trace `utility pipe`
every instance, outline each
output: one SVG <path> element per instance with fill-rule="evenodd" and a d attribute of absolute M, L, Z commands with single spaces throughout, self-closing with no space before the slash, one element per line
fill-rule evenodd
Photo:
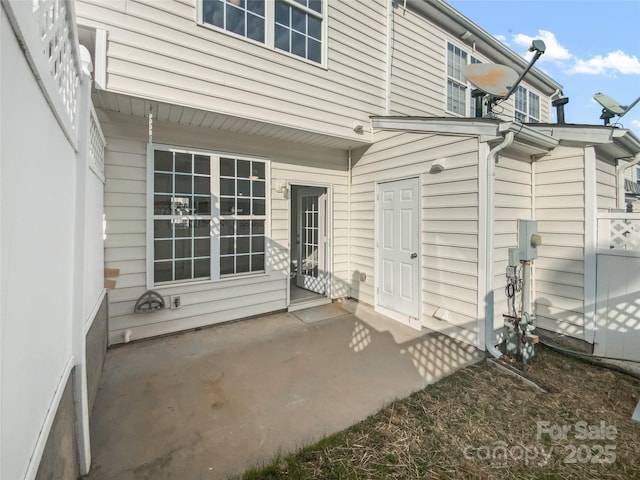
<path fill-rule="evenodd" d="M 493 240 L 494 228 L 493 224 L 494 194 L 495 164 L 498 153 L 512 144 L 515 137 L 514 132 L 509 131 L 505 135 L 502 142 L 490 150 L 487 156 L 486 221 L 486 250 L 485 285 L 486 289 L 485 302 L 485 348 L 497 359 L 503 355 L 495 346 L 494 339 L 494 299 L 492 294 L 493 272 Z"/>
<path fill-rule="evenodd" d="M 617 183 L 617 200 L 618 208 L 625 209 L 625 199 L 624 176 L 627 169 L 639 163 L 640 161 L 640 152 L 637 152 L 634 157 L 633 161 L 623 164 L 617 165 L 616 169 Z"/>
<path fill-rule="evenodd" d="M 392 70 L 394 40 L 393 37 L 393 27 L 394 17 L 393 6 L 394 0 L 388 0 L 387 11 L 386 40 L 386 76 L 385 83 L 386 81 L 385 115 L 389 116 L 391 111 L 391 92 Z"/>

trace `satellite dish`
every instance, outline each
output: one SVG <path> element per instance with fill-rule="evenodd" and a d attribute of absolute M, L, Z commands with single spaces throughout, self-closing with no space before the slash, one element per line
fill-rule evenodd
<path fill-rule="evenodd" d="M 592 96 L 603 108 L 600 118 L 604 120 L 604 125 L 609 125 L 609 120 L 615 116 L 622 117 L 640 101 L 640 96 L 633 103 L 628 106 L 623 106 L 617 101 L 611 97 L 603 93 L 597 93 Z"/>
<path fill-rule="evenodd" d="M 487 64 L 477 63 L 463 66 L 462 72 L 466 79 L 479 89 L 494 96 L 502 98 L 507 96 L 518 79 L 518 74 L 511 68 L 507 66 L 496 64 Z"/>
<path fill-rule="evenodd" d="M 532 45 L 527 49 L 531 52 L 535 52 L 530 62 L 524 71 L 519 75 L 511 68 L 503 65 L 493 64 L 471 64 L 463 66 L 462 71 L 463 75 L 481 91 L 491 95 L 487 102 L 488 112 L 492 112 L 493 105 L 507 100 L 513 93 L 519 84 L 540 57 L 545 52 L 546 46 L 542 40 L 533 40 Z"/>

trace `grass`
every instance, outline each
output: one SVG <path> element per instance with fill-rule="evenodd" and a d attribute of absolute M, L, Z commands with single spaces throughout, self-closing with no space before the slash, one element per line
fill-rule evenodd
<path fill-rule="evenodd" d="M 240 478 L 244 480 L 281 479 L 513 479 L 640 479 L 640 426 L 629 420 L 640 396 L 640 381 L 632 377 L 560 355 L 543 347 L 538 347 L 534 360 L 530 363 L 527 376 L 545 389 L 546 393 L 539 392 L 494 367 L 487 360 L 462 370 L 402 400 L 394 402 L 364 421 L 293 454 L 276 458 L 269 465 L 248 471 Z"/>

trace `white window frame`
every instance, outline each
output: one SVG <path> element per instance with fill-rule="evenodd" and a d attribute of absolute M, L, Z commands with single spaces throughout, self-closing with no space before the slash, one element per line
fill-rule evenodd
<path fill-rule="evenodd" d="M 147 145 L 147 229 L 147 247 L 146 251 L 147 289 L 159 289 L 179 286 L 194 285 L 233 280 L 248 277 L 256 277 L 269 275 L 271 271 L 271 264 L 269 255 L 271 234 L 271 161 L 268 157 L 250 156 L 229 152 L 206 150 L 195 148 L 188 148 L 172 145 L 155 143 Z M 210 178 L 211 182 L 211 219 L 210 278 L 187 279 L 167 282 L 155 283 L 154 276 L 154 221 L 156 217 L 154 210 L 154 172 L 155 168 L 154 155 L 154 150 L 162 150 L 174 152 L 210 156 L 211 160 Z M 220 214 L 220 161 L 221 157 L 226 157 L 240 160 L 264 162 L 265 166 L 265 199 L 264 232 L 264 270 L 257 272 L 248 272 L 220 275 L 220 221 L 234 218 L 252 220 L 254 216 L 236 216 Z"/>
<path fill-rule="evenodd" d="M 513 97 L 514 99 L 514 119 L 523 123 L 536 123 L 540 122 L 541 100 L 541 96 L 537 93 L 526 87 L 519 85 Z M 536 97 L 538 105 L 538 117 L 531 115 L 531 104 L 532 96 Z M 523 92 L 524 100 L 524 108 L 520 109 L 519 110 L 517 101 L 519 92 Z M 518 114 L 522 116 L 524 120 L 519 120 L 516 116 Z"/>
<path fill-rule="evenodd" d="M 445 60 L 446 58 L 445 69 L 445 111 L 461 118 L 475 118 L 475 104 L 471 95 L 473 88 L 470 82 L 457 79 L 448 75 L 449 53 L 449 46 L 456 48 L 466 55 L 466 64 L 478 63 L 482 63 L 485 61 L 471 51 L 462 47 L 451 41 L 447 41 L 446 45 Z M 464 88 L 464 94 L 465 104 L 464 108 L 457 112 L 449 109 L 448 101 L 449 91 L 449 80 Z"/>
<path fill-rule="evenodd" d="M 204 15 L 203 0 L 197 0 L 196 22 L 199 26 L 237 38 L 258 46 L 265 48 L 283 55 L 291 57 L 317 67 L 321 67 L 327 70 L 328 42 L 328 0 L 322 0 L 322 13 L 320 14 L 292 0 L 281 0 L 292 6 L 321 20 L 321 61 L 317 62 L 275 47 L 275 0 L 265 0 L 265 42 L 263 43 L 216 26 L 209 23 L 204 23 Z"/>

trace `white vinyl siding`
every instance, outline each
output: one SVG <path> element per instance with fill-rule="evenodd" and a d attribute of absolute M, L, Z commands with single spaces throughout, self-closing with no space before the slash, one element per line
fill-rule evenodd
<path fill-rule="evenodd" d="M 542 328 L 563 334 L 582 339 L 584 334 L 584 262 L 585 212 L 584 197 L 585 193 L 584 158 L 582 150 L 563 147 L 558 147 L 552 153 L 537 161 L 535 169 L 535 216 L 538 222 L 538 232 L 542 235 L 543 243 L 538 249 L 538 258 L 535 262 L 535 309 L 537 325 Z"/>
<path fill-rule="evenodd" d="M 117 2 L 78 1 L 76 7 L 79 23 L 108 30 L 107 71 L 107 89 L 115 92 L 218 112 L 270 123 L 277 117 L 278 124 L 298 129 L 363 140 L 352 130 L 354 119 L 367 126 L 371 114 L 383 113 L 385 58 L 385 9 L 372 2 L 330 2 L 327 6 L 327 23 L 332 26 L 327 32 L 329 69 L 266 48 L 260 44 L 205 28 L 197 23 L 196 1 L 191 5 L 175 2 L 160 2 L 153 0 L 127 1 L 126 13 Z"/>
<path fill-rule="evenodd" d="M 116 286 L 109 294 L 110 343 L 122 342 L 124 330 L 131 329 L 133 339 L 169 333 L 279 310 L 286 308 L 287 276 L 289 265 L 289 199 L 275 190 L 281 182 L 324 184 L 332 187 L 333 197 L 332 268 L 334 277 L 333 298 L 349 296 L 347 245 L 348 218 L 346 157 L 343 151 L 307 147 L 292 143 L 280 143 L 249 136 L 156 121 L 154 125 L 154 139 L 162 144 L 189 145 L 198 151 L 205 150 L 239 151 L 242 156 L 271 158 L 271 181 L 267 188 L 271 190 L 269 233 L 266 243 L 269 258 L 267 272 L 263 274 L 230 277 L 214 282 L 165 286 L 158 289 L 167 302 L 171 295 L 181 295 L 182 308 L 147 315 L 133 314 L 134 301 L 147 290 L 146 273 L 147 122 L 144 118 L 98 111 L 108 144 L 105 161 L 105 205 L 107 236 L 105 246 L 106 268 L 119 268 L 121 273 Z"/>
<path fill-rule="evenodd" d="M 596 182 L 597 204 L 598 212 L 607 212 L 611 209 L 617 208 L 617 195 L 616 168 L 613 162 L 598 158 L 596 160 Z M 632 167 L 626 170 L 632 170 Z"/>
<path fill-rule="evenodd" d="M 421 253 L 421 293 L 422 303 L 421 308 L 423 325 L 475 345 L 477 324 L 478 188 L 477 139 L 423 134 L 377 132 L 374 137 L 376 142 L 354 166 L 352 177 L 351 238 L 352 296 L 372 306 L 375 301 L 375 223 L 372 213 L 375 207 L 375 188 L 376 182 L 419 175 L 421 186 Z M 432 160 L 447 157 L 448 169 L 438 174 L 429 173 Z M 450 311 L 449 322 L 434 319 L 432 315 L 440 307 Z M 366 281 L 359 281 L 359 273 L 366 273 Z"/>
<path fill-rule="evenodd" d="M 503 314 L 508 313 L 508 307 L 507 298 L 504 293 L 506 282 L 505 272 L 508 264 L 508 249 L 518 247 L 518 219 L 528 220 L 532 219 L 532 211 L 531 164 L 527 161 L 518 160 L 508 155 L 500 155 L 495 169 L 494 226 L 493 272 L 494 306 L 494 325 L 497 329 L 503 326 Z"/>

